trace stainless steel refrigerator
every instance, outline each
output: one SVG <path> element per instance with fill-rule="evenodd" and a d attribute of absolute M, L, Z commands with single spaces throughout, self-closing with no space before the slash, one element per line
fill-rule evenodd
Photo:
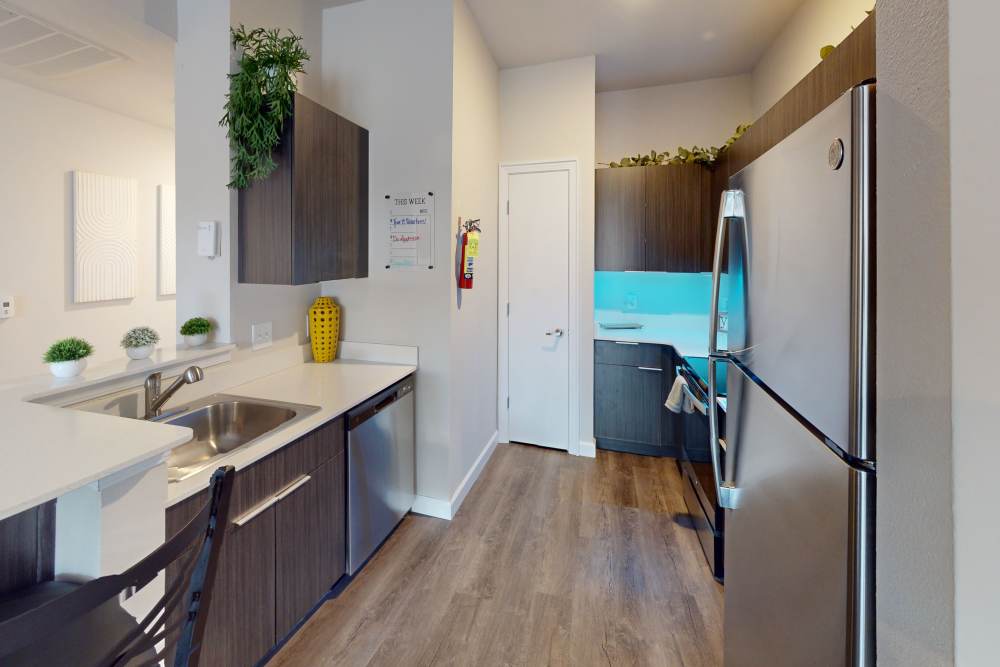
<path fill-rule="evenodd" d="M 731 666 L 874 665 L 874 518 L 876 475 L 874 431 L 874 84 L 857 86 L 732 178 L 723 196 L 715 251 L 709 368 L 711 452 L 721 506 L 726 507 L 725 664 Z M 728 395 L 725 434 L 719 434 L 715 377 L 726 364 Z M 718 333 L 719 307 L 729 314 L 727 340 L 720 346 Z M 719 448 L 725 448 L 725 466 L 720 466 Z"/>

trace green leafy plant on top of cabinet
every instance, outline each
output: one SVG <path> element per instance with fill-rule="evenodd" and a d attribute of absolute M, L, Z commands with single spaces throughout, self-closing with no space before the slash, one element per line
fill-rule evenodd
<path fill-rule="evenodd" d="M 281 142 L 285 121 L 293 112 L 294 97 L 297 90 L 296 75 L 305 73 L 304 64 L 311 58 L 301 44 L 302 38 L 289 31 L 287 35 L 282 35 L 280 30 L 258 28 L 249 30 L 242 25 L 231 30 L 232 45 L 237 53 L 237 71 L 229 74 L 230 88 L 220 125 L 227 127 L 231 148 L 231 188 L 244 189 L 253 181 L 267 178 L 278 166 L 272 155 Z"/>
<path fill-rule="evenodd" d="M 611 168 L 657 166 L 671 164 L 701 164 L 707 166 L 713 165 L 749 128 L 751 124 L 740 124 L 722 147 L 710 147 L 706 148 L 695 145 L 689 148 L 678 147 L 676 155 L 671 156 L 669 151 L 659 152 L 654 149 L 648 154 L 637 154 L 633 156 L 625 156 L 620 160 L 607 164 Z"/>

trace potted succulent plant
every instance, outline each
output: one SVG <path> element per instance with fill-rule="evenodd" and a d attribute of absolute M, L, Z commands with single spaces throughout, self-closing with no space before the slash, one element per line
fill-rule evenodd
<path fill-rule="evenodd" d="M 180 329 L 181 334 L 187 347 L 196 347 L 205 343 L 212 328 L 211 321 L 203 317 L 193 317 L 184 322 Z"/>
<path fill-rule="evenodd" d="M 56 341 L 50 346 L 43 357 L 43 361 L 48 364 L 51 374 L 58 378 L 72 378 L 80 374 L 86 367 L 86 358 L 92 354 L 93 348 L 89 342 L 79 338 L 72 337 Z"/>
<path fill-rule="evenodd" d="M 127 355 L 134 360 L 138 360 L 147 358 L 151 355 L 160 339 L 159 334 L 153 329 L 147 326 L 142 326 L 129 329 L 122 338 L 120 344 L 125 350 Z"/>

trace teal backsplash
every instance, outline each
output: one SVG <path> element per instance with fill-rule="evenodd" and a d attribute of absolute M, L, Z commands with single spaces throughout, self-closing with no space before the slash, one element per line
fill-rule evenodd
<path fill-rule="evenodd" d="M 597 271 L 595 275 L 594 288 L 595 309 L 664 315 L 677 314 L 707 315 L 711 296 L 712 273 L 614 272 Z M 720 306 L 723 311 L 726 305 L 720 302 Z M 726 294 L 724 284 L 721 294 Z"/>

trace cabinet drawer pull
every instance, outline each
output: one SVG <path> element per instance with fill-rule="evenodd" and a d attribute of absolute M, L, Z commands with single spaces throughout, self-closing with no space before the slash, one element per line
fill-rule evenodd
<path fill-rule="evenodd" d="M 615 344 L 620 345 L 638 346 L 639 344 L 638 342 L 618 341 L 614 341 Z"/>
<path fill-rule="evenodd" d="M 276 494 L 277 501 L 283 500 L 292 494 L 311 480 L 310 475 L 302 475 Z"/>
<path fill-rule="evenodd" d="M 662 372 L 662 368 L 646 367 L 640 366 L 639 365 L 638 370 L 645 371 L 658 372 Z"/>
<path fill-rule="evenodd" d="M 311 480 L 310 475 L 301 475 L 301 476 L 273 495 L 245 512 L 234 519 L 232 523 L 237 526 L 241 527 L 245 525 L 274 505 L 292 494 Z"/>
<path fill-rule="evenodd" d="M 268 498 L 237 517 L 232 522 L 236 527 L 241 527 L 247 524 L 255 518 L 263 513 L 278 502 L 279 498 L 275 495 Z"/>

